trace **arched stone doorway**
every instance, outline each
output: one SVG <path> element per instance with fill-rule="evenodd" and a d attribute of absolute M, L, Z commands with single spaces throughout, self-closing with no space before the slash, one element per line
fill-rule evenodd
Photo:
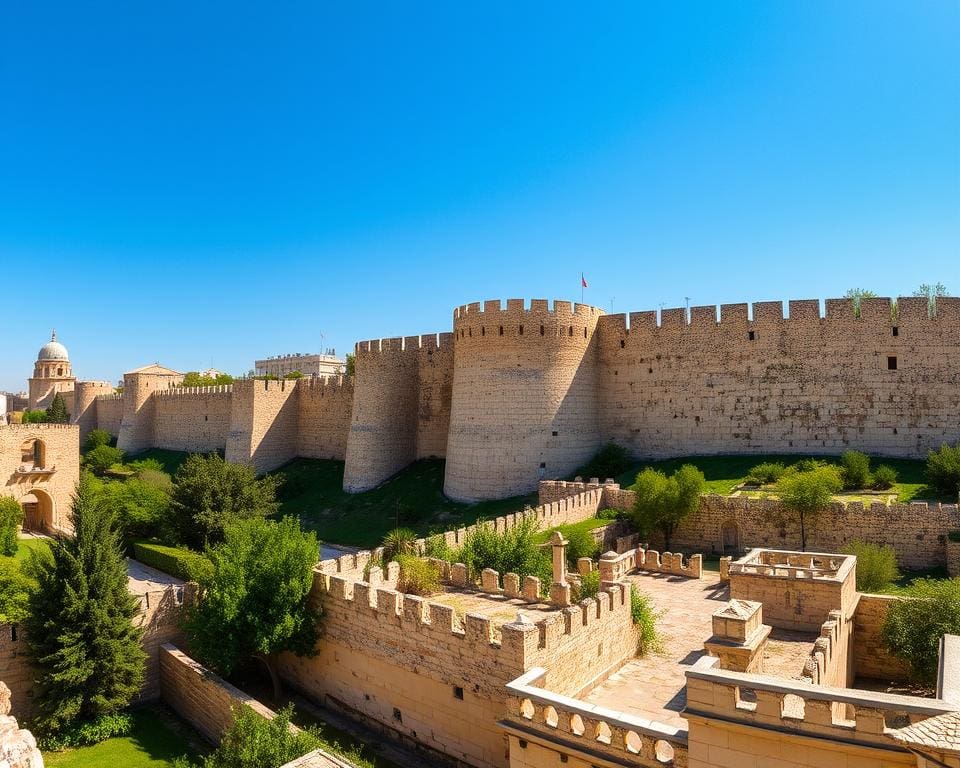
<path fill-rule="evenodd" d="M 20 498 L 20 502 L 24 512 L 24 517 L 23 530 L 42 533 L 49 533 L 53 532 L 54 514 L 54 507 L 52 498 L 43 490 L 34 489 L 28 494 Z"/>
<path fill-rule="evenodd" d="M 721 543 L 724 555 L 732 555 L 740 552 L 740 534 L 738 525 L 732 520 L 725 521 L 721 528 Z"/>

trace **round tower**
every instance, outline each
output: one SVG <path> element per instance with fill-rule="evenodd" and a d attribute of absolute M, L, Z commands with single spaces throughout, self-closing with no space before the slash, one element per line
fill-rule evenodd
<path fill-rule="evenodd" d="M 595 454 L 600 442 L 598 418 L 598 345 L 595 330 L 602 311 L 591 306 L 555 300 L 552 310 L 546 300 L 533 300 L 527 310 L 522 299 L 510 299 L 505 310 L 497 300 L 458 307 L 454 313 L 454 374 L 444 491 L 451 498 L 468 501 L 509 497 L 534 491 L 540 479 L 560 478 L 573 472 Z"/>
<path fill-rule="evenodd" d="M 54 330 L 49 341 L 40 350 L 35 364 L 33 377 L 29 378 L 29 409 L 48 408 L 57 392 L 61 393 L 66 401 L 68 410 L 72 410 L 72 403 L 75 381 L 66 347 L 58 341 Z"/>
<path fill-rule="evenodd" d="M 90 431 L 98 427 L 98 417 L 96 405 L 98 396 L 114 393 L 114 386 L 108 382 L 90 381 L 82 381 L 75 384 L 74 397 L 74 406 L 71 421 L 80 426 L 80 438 L 81 444 Z"/>

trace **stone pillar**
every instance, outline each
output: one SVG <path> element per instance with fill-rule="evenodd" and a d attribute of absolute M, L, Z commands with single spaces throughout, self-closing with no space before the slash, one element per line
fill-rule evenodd
<path fill-rule="evenodd" d="M 762 623 L 762 603 L 753 601 L 735 599 L 713 613 L 712 618 L 713 635 L 704 644 L 705 650 L 711 655 L 720 659 L 722 669 L 739 672 L 762 672 L 763 651 L 771 631 L 770 627 Z"/>
<path fill-rule="evenodd" d="M 719 567 L 720 579 L 721 583 L 729 583 L 730 579 L 729 572 L 730 563 L 732 562 L 732 557 L 728 556 L 724 556 L 720 558 Z"/>
<path fill-rule="evenodd" d="M 550 542 L 552 549 L 553 579 L 550 591 L 550 602 L 559 606 L 566 606 L 570 604 L 570 587 L 566 580 L 566 547 L 568 543 L 559 531 L 555 531 L 551 537 Z"/>

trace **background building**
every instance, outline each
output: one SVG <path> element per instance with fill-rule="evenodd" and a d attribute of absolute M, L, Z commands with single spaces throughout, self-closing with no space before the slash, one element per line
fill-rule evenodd
<path fill-rule="evenodd" d="M 299 372 L 307 376 L 335 376 L 345 372 L 345 361 L 336 357 L 333 349 L 324 354 L 298 353 L 271 357 L 255 361 L 255 371 L 257 376 L 272 375 L 280 378 L 289 373 Z"/>
<path fill-rule="evenodd" d="M 49 407 L 56 393 L 60 392 L 65 400 L 68 412 L 73 411 L 73 396 L 76 380 L 73 374 L 66 347 L 57 341 L 56 332 L 53 331 L 49 342 L 40 349 L 34 370 L 34 375 L 29 380 L 29 409 L 41 409 Z"/>

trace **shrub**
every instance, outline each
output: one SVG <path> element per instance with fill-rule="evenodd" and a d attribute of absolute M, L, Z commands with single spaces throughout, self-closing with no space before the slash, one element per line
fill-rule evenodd
<path fill-rule="evenodd" d="M 856 585 L 858 590 L 862 592 L 873 593 L 884 591 L 901 577 L 897 565 L 896 551 L 891 546 L 881 546 L 860 541 L 854 541 L 844 549 L 845 553 L 855 555 L 857 559 L 856 570 Z"/>
<path fill-rule="evenodd" d="M 843 480 L 844 488 L 850 490 L 867 488 L 871 485 L 870 466 L 870 460 L 868 456 L 860 452 L 851 450 L 844 453 L 841 457 L 841 473 Z"/>
<path fill-rule="evenodd" d="M 440 569 L 437 564 L 429 560 L 406 554 L 396 557 L 400 567 L 400 573 L 398 585 L 398 590 L 403 593 L 421 596 L 426 596 L 440 592 Z"/>
<path fill-rule="evenodd" d="M 888 651 L 904 660 L 910 667 L 914 680 L 921 683 L 929 684 L 935 681 L 938 668 L 940 638 L 945 634 L 960 634 L 960 578 L 945 580 L 921 579 L 913 582 L 906 590 L 907 597 L 915 599 L 898 599 L 891 603 L 882 631 L 882 638 Z"/>
<path fill-rule="evenodd" d="M 600 574 L 598 570 L 594 570 L 582 576 L 579 586 L 573 589 L 573 601 L 576 602 L 586 599 L 595 597 L 599 594 L 600 588 Z"/>
<path fill-rule="evenodd" d="M 18 547 L 17 535 L 19 526 L 23 523 L 23 511 L 21 506 L 14 498 L 7 496 L 0 496 L 0 555 L 11 556 L 16 554 Z"/>
<path fill-rule="evenodd" d="M 105 430 L 101 429 L 93 429 L 88 434 L 84 442 L 83 451 L 86 453 L 102 445 L 110 445 L 113 439 L 111 434 Z"/>
<path fill-rule="evenodd" d="M 107 471 L 114 465 L 122 462 L 124 453 L 119 449 L 108 445 L 100 445 L 95 447 L 84 455 L 84 464 L 91 470 L 97 473 L 102 473 Z"/>
<path fill-rule="evenodd" d="M 127 712 L 119 712 L 100 716 L 95 719 L 77 723 L 56 734 L 49 734 L 39 739 L 39 747 L 45 751 L 58 751 L 97 744 L 111 738 L 128 735 L 133 730 L 133 720 Z"/>
<path fill-rule="evenodd" d="M 942 445 L 938 451 L 929 451 L 926 469 L 926 476 L 930 485 L 942 493 L 954 499 L 960 494 L 960 442 L 952 447 L 946 444 Z"/>
<path fill-rule="evenodd" d="M 875 470 L 873 474 L 873 488 L 877 490 L 886 490 L 892 488 L 897 482 L 897 471 L 888 465 L 879 465 Z"/>
<path fill-rule="evenodd" d="M 145 564 L 183 580 L 200 582 L 208 580 L 212 574 L 213 568 L 212 563 L 203 555 L 187 549 L 171 547 L 149 542 L 136 542 L 134 546 L 135 558 Z"/>
<path fill-rule="evenodd" d="M 826 462 L 822 460 L 813 458 L 803 458 L 794 463 L 788 470 L 792 470 L 794 472 L 810 472 L 828 465 Z"/>
<path fill-rule="evenodd" d="M 631 463 L 629 455 L 624 448 L 614 443 L 609 443 L 598 451 L 592 459 L 576 473 L 586 479 L 595 477 L 602 481 L 608 478 L 614 478 L 628 469 Z"/>
<path fill-rule="evenodd" d="M 612 508 L 605 508 L 597 512 L 596 517 L 603 520 L 620 520 L 625 519 L 627 513 L 623 510 Z"/>
<path fill-rule="evenodd" d="M 425 543 L 425 556 L 443 560 L 450 561 L 455 552 L 449 547 L 443 534 L 434 534 L 427 537 Z"/>
<path fill-rule="evenodd" d="M 37 409 L 35 410 L 27 410 L 22 413 L 21 418 L 21 424 L 42 423 L 46 423 L 50 421 L 46 410 L 42 409 Z"/>
<path fill-rule="evenodd" d="M 320 747 L 321 742 L 312 730 L 290 731 L 290 722 L 293 712 L 292 704 L 280 710 L 272 720 L 265 719 L 245 704 L 234 710 L 234 722 L 226 732 L 220 744 L 214 752 L 203 759 L 202 768 L 278 768 Z"/>
<path fill-rule="evenodd" d="M 518 574 L 522 578 L 529 575 L 541 578 L 541 587 L 547 590 L 552 579 L 552 567 L 550 555 L 539 547 L 536 537 L 538 525 L 534 517 L 524 517 L 517 525 L 504 531 L 496 531 L 490 523 L 479 524 L 468 533 L 461 548 L 454 555 L 454 560 L 466 565 L 471 576 L 475 579 L 484 568 L 492 568 L 502 574 L 510 572 Z"/>
<path fill-rule="evenodd" d="M 383 550 L 383 560 L 386 562 L 396 559 L 400 556 L 414 553 L 414 547 L 417 536 L 413 531 L 407 528 L 395 528 L 387 533 L 384 537 L 382 542 Z"/>
<path fill-rule="evenodd" d="M 594 559 L 599 553 L 600 547 L 591 531 L 579 527 L 573 528 L 567 536 L 568 544 L 566 550 L 568 562 L 574 567 L 580 558 L 587 557 Z"/>
<path fill-rule="evenodd" d="M 630 591 L 631 616 L 633 624 L 640 629 L 640 638 L 638 648 L 638 655 L 642 656 L 660 649 L 660 639 L 656 627 L 657 615 L 648 596 L 639 591 L 635 585 L 631 583 Z"/>
<path fill-rule="evenodd" d="M 22 622 L 27 617 L 29 596 L 33 583 L 21 570 L 17 562 L 7 559 L 0 559 L 0 623 L 16 624 Z"/>
<path fill-rule="evenodd" d="M 746 478 L 747 484 L 760 485 L 771 484 L 777 482 L 783 475 L 786 469 L 784 464 L 780 462 L 764 462 L 754 466 Z"/>

